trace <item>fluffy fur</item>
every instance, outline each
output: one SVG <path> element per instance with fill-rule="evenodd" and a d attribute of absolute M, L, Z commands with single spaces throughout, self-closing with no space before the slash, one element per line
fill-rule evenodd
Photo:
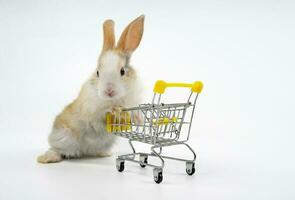
<path fill-rule="evenodd" d="M 97 69 L 84 84 L 77 98 L 72 103 L 65 107 L 63 111 L 57 116 L 54 122 L 53 127 L 48 139 L 50 147 L 48 151 L 38 157 L 37 161 L 41 163 L 60 162 L 64 157 L 69 158 L 75 158 L 85 156 L 105 156 L 109 155 L 110 150 L 115 140 L 115 136 L 106 132 L 105 117 L 107 112 L 112 112 L 122 107 L 128 107 L 137 105 L 139 101 L 140 84 L 135 71 L 129 64 L 130 57 L 132 53 L 139 45 L 143 32 L 144 16 L 140 16 L 129 24 L 122 33 L 117 46 L 115 46 L 114 29 L 114 24 L 112 20 L 105 21 L 103 28 L 104 38 L 103 49 L 98 61 Z M 124 72 L 122 76 L 122 69 Z"/>

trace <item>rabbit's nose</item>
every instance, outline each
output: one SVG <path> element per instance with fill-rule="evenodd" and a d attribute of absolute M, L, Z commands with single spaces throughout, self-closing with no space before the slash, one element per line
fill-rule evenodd
<path fill-rule="evenodd" d="M 112 88 L 108 88 L 105 90 L 105 94 L 110 97 L 113 97 L 115 94 L 114 90 Z"/>

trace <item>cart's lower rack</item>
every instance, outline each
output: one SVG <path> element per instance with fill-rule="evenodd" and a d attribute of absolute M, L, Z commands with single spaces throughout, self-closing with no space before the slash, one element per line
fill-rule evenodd
<path fill-rule="evenodd" d="M 195 172 L 195 163 L 196 155 L 194 151 L 189 145 L 184 142 L 174 141 L 170 143 L 155 145 L 151 147 L 151 153 L 135 152 L 135 148 L 133 146 L 132 141 L 134 140 L 129 140 L 129 143 L 133 150 L 133 153 L 119 156 L 116 160 L 116 167 L 119 172 L 120 172 L 124 171 L 125 165 L 125 161 L 128 161 L 137 163 L 143 168 L 147 167 L 145 166 L 153 167 L 153 173 L 154 181 L 157 183 L 161 183 L 163 179 L 163 177 L 164 159 L 168 159 L 185 162 L 186 164 L 186 173 L 189 175 L 193 175 Z M 193 159 L 190 160 L 162 155 L 162 147 L 172 146 L 173 145 L 184 145 L 191 151 L 193 155 Z M 149 156 L 158 157 L 161 162 L 161 165 L 157 165 L 148 163 L 148 158 Z M 159 152 L 155 151 L 155 149 L 159 149 Z"/>

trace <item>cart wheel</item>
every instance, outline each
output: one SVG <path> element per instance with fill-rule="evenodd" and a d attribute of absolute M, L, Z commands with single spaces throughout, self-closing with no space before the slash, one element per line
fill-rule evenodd
<path fill-rule="evenodd" d="M 155 168 L 153 171 L 154 177 L 154 181 L 159 184 L 160 183 L 161 183 L 163 179 L 162 170 L 162 169 Z"/>
<path fill-rule="evenodd" d="M 195 163 L 193 162 L 187 162 L 186 165 L 186 173 L 189 175 L 193 175 L 195 172 Z"/>
<path fill-rule="evenodd" d="M 147 163 L 148 163 L 148 156 L 146 155 L 141 154 L 139 158 L 141 162 L 140 165 L 142 168 L 145 168 Z M 145 164 L 142 164 L 143 163 Z"/>
<path fill-rule="evenodd" d="M 116 159 L 116 167 L 119 172 L 125 171 L 124 170 L 124 160 L 118 159 Z"/>

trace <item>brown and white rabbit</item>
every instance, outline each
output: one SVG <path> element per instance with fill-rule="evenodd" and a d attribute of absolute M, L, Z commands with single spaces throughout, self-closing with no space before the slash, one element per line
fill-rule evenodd
<path fill-rule="evenodd" d="M 121 107 L 128 107 L 138 105 L 141 88 L 141 84 L 137 77 L 135 70 L 129 64 L 131 53 L 139 46 L 144 30 L 144 16 L 142 15 L 130 23 L 123 32 L 117 44 L 115 44 L 114 23 L 112 20 L 106 20 L 103 25 L 103 33 L 104 37 L 103 48 L 98 60 L 98 64 L 96 70 L 84 84 L 77 98 L 72 103 L 65 107 L 63 111 L 57 116 L 54 122 L 53 127 L 48 139 L 50 147 L 48 151 L 38 157 L 37 161 L 41 163 L 49 163 L 62 161 L 63 158 L 76 158 L 86 156 L 107 156 L 115 140 L 115 136 L 106 132 L 105 116 L 107 112 L 111 112 Z"/>

